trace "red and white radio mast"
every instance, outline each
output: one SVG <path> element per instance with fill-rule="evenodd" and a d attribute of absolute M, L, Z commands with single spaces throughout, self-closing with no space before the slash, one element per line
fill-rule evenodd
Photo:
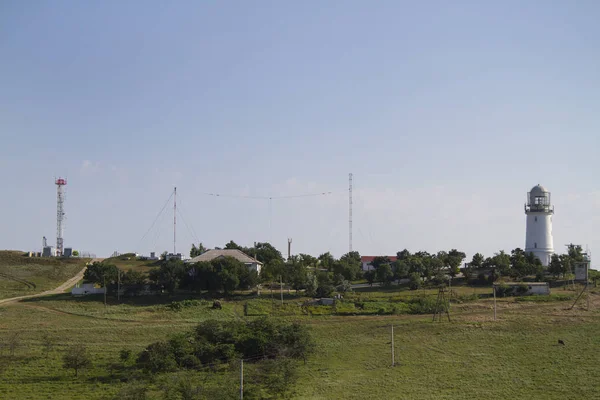
<path fill-rule="evenodd" d="M 59 178 L 54 182 L 57 186 L 57 226 L 56 241 L 57 239 L 56 248 L 56 256 L 59 257 L 63 255 L 63 222 L 65 214 L 64 209 L 64 193 L 63 188 L 67 183 L 66 179 Z"/>

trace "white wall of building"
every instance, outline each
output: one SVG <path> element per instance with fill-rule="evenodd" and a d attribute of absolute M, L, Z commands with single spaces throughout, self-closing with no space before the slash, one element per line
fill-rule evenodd
<path fill-rule="evenodd" d="M 526 236 L 526 241 L 525 252 L 532 252 L 539 258 L 544 266 L 549 266 L 551 256 L 554 252 L 552 230 L 552 213 L 546 212 L 535 212 L 531 211 L 527 213 Z"/>

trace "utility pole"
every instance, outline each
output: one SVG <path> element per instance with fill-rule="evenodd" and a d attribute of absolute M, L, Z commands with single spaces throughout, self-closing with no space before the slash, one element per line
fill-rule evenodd
<path fill-rule="evenodd" d="M 392 363 L 392 367 L 396 366 L 395 365 L 394 345 L 394 327 L 392 324 L 391 329 L 391 349 Z"/>
<path fill-rule="evenodd" d="M 352 195 L 353 179 L 353 175 L 351 172 L 349 175 L 349 252 L 352 252 L 352 224 L 353 224 L 352 220 L 353 216 L 352 217 L 353 200 Z"/>
<path fill-rule="evenodd" d="M 243 359 L 241 359 L 240 362 L 240 399 L 243 400 Z"/>
<path fill-rule="evenodd" d="M 118 288 L 117 293 L 118 299 L 118 303 L 120 303 L 120 283 L 121 275 L 121 271 L 122 270 L 118 269 Z"/>
<path fill-rule="evenodd" d="M 104 300 L 105 310 L 107 306 L 107 295 L 106 278 L 104 274 L 103 279 L 103 285 L 105 290 L 104 291 Z"/>
<path fill-rule="evenodd" d="M 496 287 L 497 286 L 493 285 L 493 289 L 494 305 L 494 321 L 496 321 L 496 314 L 497 310 L 496 303 Z"/>

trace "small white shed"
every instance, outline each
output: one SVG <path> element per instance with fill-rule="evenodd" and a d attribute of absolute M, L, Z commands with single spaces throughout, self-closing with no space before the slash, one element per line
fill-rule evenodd
<path fill-rule="evenodd" d="M 94 294 L 104 294 L 105 292 L 105 288 L 96 288 L 94 284 L 92 283 L 86 283 L 79 286 L 79 285 L 73 288 L 71 292 L 72 297 L 73 296 L 84 296 Z"/>
<path fill-rule="evenodd" d="M 505 282 L 501 283 L 494 283 L 494 290 L 499 286 L 504 285 L 510 287 L 512 290 L 513 294 L 520 295 L 549 295 L 550 291 L 549 282 Z M 521 292 L 525 289 L 526 287 L 527 291 Z"/>

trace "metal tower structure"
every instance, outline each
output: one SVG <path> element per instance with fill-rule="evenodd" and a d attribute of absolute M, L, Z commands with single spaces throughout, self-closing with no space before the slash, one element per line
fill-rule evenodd
<path fill-rule="evenodd" d="M 353 201 L 352 196 L 353 178 L 353 174 L 349 172 L 349 252 L 352 252 L 352 215 Z"/>
<path fill-rule="evenodd" d="M 177 195 L 176 186 L 174 189 L 174 216 L 173 235 L 173 255 L 176 255 L 176 219 L 177 209 L 177 205 L 176 201 Z"/>
<path fill-rule="evenodd" d="M 63 223 L 65 214 L 64 209 L 64 202 L 65 200 L 63 188 L 67 183 L 66 179 L 59 178 L 54 181 L 57 187 L 57 215 L 56 252 L 56 256 L 59 257 L 63 255 Z"/>

